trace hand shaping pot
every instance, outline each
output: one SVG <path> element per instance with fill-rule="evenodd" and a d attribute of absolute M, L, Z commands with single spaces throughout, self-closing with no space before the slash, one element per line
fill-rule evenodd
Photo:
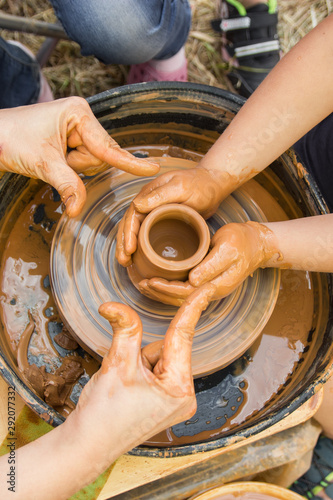
<path fill-rule="evenodd" d="M 179 156 L 180 147 L 186 158 L 196 161 L 208 150 L 230 122 L 245 101 L 236 95 L 216 88 L 188 83 L 159 82 L 121 87 L 92 97 L 89 101 L 95 115 L 103 126 L 121 146 L 139 154 L 157 156 L 153 145 L 158 145 L 159 152 L 174 157 Z M 192 444 L 162 448 L 137 447 L 131 453 L 153 456 L 174 456 L 205 451 L 226 446 L 270 428 L 298 408 L 320 389 L 332 372 L 333 306 L 332 275 L 315 274 L 307 275 L 314 292 L 314 312 L 307 339 L 307 345 L 295 360 L 289 373 L 279 388 L 270 399 L 261 401 L 260 409 L 222 435 L 205 440 L 192 436 Z M 327 208 L 314 182 L 304 169 L 303 176 L 299 178 L 295 156 L 290 150 L 276 160 L 265 173 L 259 175 L 256 179 L 259 183 L 269 183 L 268 189 L 283 207 L 289 218 L 327 213 Z M 9 242 L 11 230 L 18 216 L 31 200 L 42 184 L 19 176 L 5 174 L 0 177 L 0 251 L 1 257 Z M 33 392 L 23 380 L 17 366 L 15 357 L 6 337 L 5 315 L 1 314 L 0 357 L 0 372 L 7 382 L 15 387 L 26 403 L 44 419 L 57 426 L 65 418 Z M 203 427 L 215 423 L 204 414 L 205 407 L 211 413 L 218 404 L 228 404 L 221 398 L 221 394 L 236 402 L 239 393 L 230 382 L 235 373 L 233 363 L 230 367 L 198 380 L 195 385 L 197 398 L 202 411 L 195 425 L 179 427 L 181 433 L 184 429 L 188 432 L 200 423 Z M 269 383 L 269 366 L 257 375 Z M 243 356 L 241 363 L 252 363 L 249 356 Z M 288 329 L 291 333 L 297 330 L 297 321 Z M 150 149 L 143 149 L 149 135 Z M 26 300 L 34 300 L 30 293 Z M 221 387 L 217 398 L 216 387 Z M 286 331 L 281 329 L 281 339 Z"/>

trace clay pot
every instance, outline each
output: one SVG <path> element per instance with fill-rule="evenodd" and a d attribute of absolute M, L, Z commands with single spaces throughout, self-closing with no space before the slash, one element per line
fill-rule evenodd
<path fill-rule="evenodd" d="M 159 277 L 171 280 L 186 280 L 191 269 L 200 263 L 207 253 L 210 242 L 210 234 L 207 224 L 200 214 L 193 209 L 185 205 L 175 204 L 167 204 L 159 207 L 150 212 L 143 222 L 138 235 L 138 248 L 133 257 L 133 264 L 129 272 L 131 280 L 134 274 L 141 279 Z"/>
<path fill-rule="evenodd" d="M 221 486 L 192 497 L 191 500 L 301 500 L 303 497 L 294 492 L 280 486 L 262 482 L 237 482 Z"/>

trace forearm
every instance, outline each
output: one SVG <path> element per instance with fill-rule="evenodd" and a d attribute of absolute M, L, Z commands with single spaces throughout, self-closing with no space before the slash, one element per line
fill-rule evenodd
<path fill-rule="evenodd" d="M 265 267 L 291 268 L 293 269 L 333 273 L 333 214 L 329 214 L 280 222 L 264 223 L 274 234 L 269 242 L 278 250 L 272 258 L 266 262 Z"/>
<path fill-rule="evenodd" d="M 331 83 L 333 76 L 333 17 L 332 14 L 300 41 L 276 66 L 244 105 L 222 135 L 208 152 L 200 163 L 204 168 L 226 171 L 236 179 L 236 187 L 255 175 L 266 167 L 308 131 L 333 111 L 333 95 Z"/>
<path fill-rule="evenodd" d="M 98 445 L 90 442 L 89 435 L 79 437 L 74 427 L 65 423 L 28 445 L 19 448 L 16 452 L 15 463 L 15 473 L 14 490 L 7 489 L 12 485 L 7 483 L 10 466 L 8 462 L 8 455 L 1 457 L 0 462 L 0 484 L 1 498 L 5 500 L 14 498 L 20 500 L 25 500 L 29 498 L 36 500 L 66 500 L 80 489 L 97 478 L 124 450 L 117 449 L 116 438 L 114 447 L 108 455 L 98 452 Z"/>
<path fill-rule="evenodd" d="M 86 386 L 87 392 L 83 393 L 77 407 L 64 423 L 40 438 L 18 449 L 15 454 L 15 496 L 7 483 L 10 466 L 7 455 L 0 458 L 0 488 L 2 500 L 12 499 L 23 500 L 32 498 L 36 500 L 66 500 L 79 490 L 93 481 L 111 465 L 119 457 L 169 426 L 186 419 L 190 415 L 186 409 L 188 405 L 193 410 L 194 396 L 173 397 L 147 384 L 142 388 L 137 382 L 141 375 L 137 375 L 135 380 L 124 385 L 112 376 L 111 390 L 107 374 L 102 374 L 96 384 L 97 376 L 94 380 L 95 385 Z"/>

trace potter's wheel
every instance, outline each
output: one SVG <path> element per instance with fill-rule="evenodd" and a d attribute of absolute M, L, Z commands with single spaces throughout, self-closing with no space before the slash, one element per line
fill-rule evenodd
<path fill-rule="evenodd" d="M 64 214 L 56 228 L 51 250 L 51 280 L 54 296 L 59 313 L 70 331 L 89 352 L 100 358 L 104 356 L 111 344 L 112 330 L 108 322 L 97 313 L 99 305 L 109 300 L 129 304 L 139 315 L 143 324 L 143 345 L 162 339 L 169 324 L 176 311 L 175 307 L 161 304 L 142 295 L 132 284 L 125 268 L 119 265 L 115 258 L 117 226 L 133 198 L 150 179 L 138 177 L 112 169 L 89 180 L 86 185 L 88 197 L 82 213 L 74 219 L 70 219 Z M 271 315 L 279 292 L 279 272 L 274 269 L 259 269 L 229 296 L 219 301 L 212 302 L 199 320 L 194 340 L 192 364 L 194 376 L 210 373 L 228 364 L 238 357 L 255 341 Z M 260 221 L 266 220 L 261 210 L 247 193 L 240 188 L 225 200 L 214 215 L 207 222 L 212 235 L 222 225 L 229 222 Z M 163 157 L 158 159 L 161 165 L 161 173 L 178 168 L 188 168 L 196 165 L 191 161 L 177 158 Z"/>

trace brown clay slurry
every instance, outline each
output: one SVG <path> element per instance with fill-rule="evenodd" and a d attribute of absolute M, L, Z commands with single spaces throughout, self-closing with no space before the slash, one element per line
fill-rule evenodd
<path fill-rule="evenodd" d="M 98 369 L 99 363 L 84 352 L 82 356 L 72 350 L 79 346 L 63 329 L 61 320 L 56 309 L 50 287 L 49 276 L 49 260 L 50 248 L 55 227 L 62 213 L 60 201 L 56 192 L 49 186 L 44 186 L 17 218 L 9 237 L 2 257 L 0 281 L 0 312 L 5 331 L 6 339 L 15 358 L 23 378 L 39 396 L 66 416 L 75 405 L 69 398 L 72 388 L 83 374 L 86 378 L 91 375 Z M 64 349 L 60 355 L 53 341 L 54 336 L 60 338 L 58 345 Z M 62 358 L 67 354 L 71 356 Z"/>

